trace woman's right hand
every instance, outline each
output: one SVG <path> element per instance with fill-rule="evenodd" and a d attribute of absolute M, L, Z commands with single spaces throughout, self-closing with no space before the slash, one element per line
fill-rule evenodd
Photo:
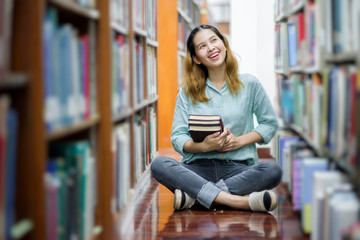
<path fill-rule="evenodd" d="M 223 132 L 221 134 L 218 132 L 211 134 L 206 137 L 202 143 L 204 144 L 204 146 L 205 152 L 214 151 L 222 149 L 225 145 L 227 141 L 228 129 L 225 127 Z"/>

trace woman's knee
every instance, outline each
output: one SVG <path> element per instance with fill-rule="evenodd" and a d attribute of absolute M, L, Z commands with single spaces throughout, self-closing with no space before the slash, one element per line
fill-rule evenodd
<path fill-rule="evenodd" d="M 152 161 L 150 165 L 150 168 L 153 175 L 159 173 L 160 173 L 167 169 L 167 165 L 168 167 L 169 163 L 171 163 L 173 159 L 170 158 L 165 156 L 159 156 L 152 160 Z"/>
<path fill-rule="evenodd" d="M 279 164 L 273 161 L 268 161 L 267 164 L 268 169 L 267 172 L 268 172 L 271 179 L 277 184 L 281 181 L 282 176 L 283 172 Z"/>

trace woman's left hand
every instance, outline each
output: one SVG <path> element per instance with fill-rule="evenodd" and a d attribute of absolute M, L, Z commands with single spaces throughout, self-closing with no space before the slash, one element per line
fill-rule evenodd
<path fill-rule="evenodd" d="M 242 147 L 240 140 L 240 137 L 236 137 L 228 130 L 227 129 L 228 133 L 227 138 L 225 145 L 220 149 L 218 151 L 222 152 L 226 152 L 238 149 L 238 148 Z"/>

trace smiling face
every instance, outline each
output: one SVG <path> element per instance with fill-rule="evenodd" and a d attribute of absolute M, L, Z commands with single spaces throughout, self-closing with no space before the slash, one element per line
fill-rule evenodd
<path fill-rule="evenodd" d="M 209 69 L 216 68 L 222 66 L 225 62 L 226 54 L 226 50 L 225 46 L 223 42 L 212 30 L 208 29 L 204 29 L 198 32 L 197 32 L 193 39 L 193 42 L 195 49 L 196 56 L 193 57 L 194 62 L 198 64 L 202 64 Z"/>

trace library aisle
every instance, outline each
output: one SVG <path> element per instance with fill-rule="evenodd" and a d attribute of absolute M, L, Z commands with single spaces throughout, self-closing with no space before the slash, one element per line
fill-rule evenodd
<path fill-rule="evenodd" d="M 152 179 L 148 191 L 132 206 L 127 209 L 132 214 L 127 214 L 126 224 L 116 224 L 114 233 L 117 236 L 113 239 L 223 239 L 309 239 L 309 235 L 304 235 L 301 229 L 299 216 L 292 209 L 287 188 L 283 183 L 274 189 L 278 195 L 279 205 L 275 210 L 269 213 L 261 213 L 246 211 L 233 210 L 220 207 L 214 211 L 210 211 L 198 205 L 188 210 L 182 211 L 174 211 L 173 206 L 173 194 L 167 189 Z M 179 155 L 171 148 L 159 148 L 159 154 L 169 156 L 179 160 Z M 270 159 L 261 159 L 265 161 Z"/>

